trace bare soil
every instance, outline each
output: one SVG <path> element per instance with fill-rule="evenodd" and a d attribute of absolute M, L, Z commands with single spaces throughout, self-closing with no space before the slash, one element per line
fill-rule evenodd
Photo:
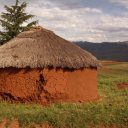
<path fill-rule="evenodd" d="M 117 86 L 119 90 L 128 88 L 128 84 L 124 83 L 120 83 L 122 84 L 118 84 Z"/>
<path fill-rule="evenodd" d="M 1 121 L 0 124 L 0 128 L 7 128 L 5 127 L 12 128 L 22 128 L 19 124 L 19 123 L 16 119 L 11 122 L 10 123 L 7 119 L 3 119 L 2 123 Z M 48 124 L 48 123 L 44 123 L 46 124 L 38 125 L 34 124 L 34 125 L 27 126 L 26 128 L 51 128 L 53 127 Z"/>

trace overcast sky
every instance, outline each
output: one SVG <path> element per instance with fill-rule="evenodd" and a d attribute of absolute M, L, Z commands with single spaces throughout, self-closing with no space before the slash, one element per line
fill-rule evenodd
<path fill-rule="evenodd" d="M 124 41 L 128 40 L 128 0 L 21 0 L 29 3 L 27 10 L 27 12 L 34 14 L 36 19 L 39 19 L 39 24 L 44 27 L 53 31 L 57 34 L 67 39 L 72 41 L 76 41 L 80 40 L 85 41 L 99 42 L 108 41 Z M 0 12 L 3 11 L 3 7 L 5 4 L 8 5 L 15 3 L 15 0 L 0 0 Z"/>

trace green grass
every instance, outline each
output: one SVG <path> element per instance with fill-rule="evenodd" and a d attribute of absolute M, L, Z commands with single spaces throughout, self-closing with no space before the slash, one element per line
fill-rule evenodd
<path fill-rule="evenodd" d="M 98 89 L 99 93 L 102 98 L 102 100 L 100 101 L 82 104 L 53 104 L 52 106 L 44 107 L 37 105 L 14 104 L 5 103 L 5 102 L 0 103 L 0 120 L 4 119 L 2 118 L 7 118 L 11 120 L 16 119 L 18 119 L 20 123 L 23 127 L 32 123 L 39 124 L 48 123 L 54 127 L 57 128 L 102 128 L 102 126 L 106 126 L 112 128 L 113 126 L 121 128 L 127 128 L 128 126 L 128 89 L 119 90 L 117 87 L 118 82 L 119 83 L 128 83 L 128 63 L 116 63 L 118 64 L 110 65 L 106 65 L 104 70 L 104 68 L 98 71 Z"/>

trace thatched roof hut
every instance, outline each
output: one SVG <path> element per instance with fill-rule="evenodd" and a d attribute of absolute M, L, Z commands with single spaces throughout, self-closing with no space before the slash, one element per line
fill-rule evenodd
<path fill-rule="evenodd" d="M 35 29 L 30 30 L 32 31 L 27 31 L 20 34 L 15 38 L 10 41 L 6 44 L 0 47 L 0 68 L 11 67 L 24 68 L 30 66 L 28 67 L 35 68 L 39 67 L 42 68 L 51 67 L 58 68 L 56 67 L 63 68 L 71 68 L 76 69 L 94 67 L 95 69 L 98 65 L 98 62 L 96 58 L 88 52 L 84 50 L 83 50 L 74 44 L 58 36 L 51 31 L 47 30 L 43 28 L 39 28 Z"/>
<path fill-rule="evenodd" d="M 43 28 L 39 27 L 22 33 L 4 45 L 0 47 L 0 97 L 5 100 L 10 99 L 11 101 L 15 101 L 26 102 L 26 101 L 33 102 L 47 103 L 51 102 L 64 101 L 83 102 L 89 100 L 96 99 L 98 96 L 97 91 L 96 80 L 96 76 L 97 68 L 99 64 L 97 59 L 90 53 L 81 49 L 81 48 L 70 42 L 58 36 L 51 31 L 47 30 Z"/>

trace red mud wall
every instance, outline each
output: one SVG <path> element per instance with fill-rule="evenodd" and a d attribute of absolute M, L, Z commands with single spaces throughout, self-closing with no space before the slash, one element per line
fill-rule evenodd
<path fill-rule="evenodd" d="M 96 99 L 98 96 L 97 92 L 96 79 L 96 70 L 94 69 L 88 69 L 69 71 L 68 70 L 52 69 L 25 69 L 7 68 L 9 69 L 0 69 L 0 95 L 1 99 L 12 101 L 27 102 L 45 103 L 54 102 L 61 102 L 65 101 L 74 102 L 84 102 L 84 101 Z"/>

